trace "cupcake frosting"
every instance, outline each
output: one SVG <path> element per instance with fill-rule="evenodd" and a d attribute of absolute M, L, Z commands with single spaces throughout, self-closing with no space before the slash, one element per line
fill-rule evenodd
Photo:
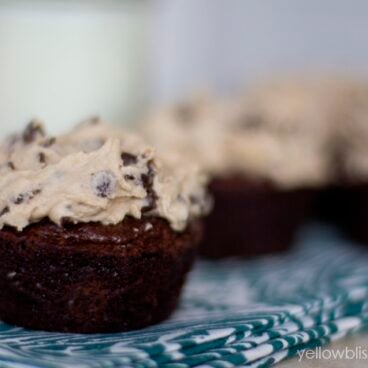
<path fill-rule="evenodd" d="M 330 179 L 328 154 L 329 144 L 329 126 L 331 118 L 330 98 L 325 93 L 327 83 L 306 83 L 302 81 L 292 81 L 285 83 L 272 83 L 249 90 L 242 98 L 218 101 L 203 98 L 187 105 L 168 108 L 152 116 L 143 126 L 144 134 L 157 146 L 171 151 L 175 149 L 199 162 L 213 176 L 222 176 L 234 173 L 239 173 L 252 177 L 271 180 L 280 187 L 317 186 L 326 183 Z"/>
<path fill-rule="evenodd" d="M 339 145 L 339 154 L 341 163 L 340 172 L 344 180 L 361 181 L 366 181 L 368 178 L 368 148 L 367 144 L 368 140 L 368 85 L 367 81 L 355 81 L 349 80 L 342 85 L 337 106 L 336 120 L 338 123 L 336 127 L 336 133 Z"/>
<path fill-rule="evenodd" d="M 7 138 L 0 147 L 0 228 L 7 225 L 21 230 L 30 224 L 46 218 L 58 224 L 66 222 L 76 223 L 99 222 L 106 225 L 119 223 L 127 216 L 139 218 L 147 214 L 167 219 L 173 229 L 179 231 L 184 230 L 189 221 L 204 214 L 208 210 L 209 204 L 205 189 L 207 179 L 198 167 L 170 156 L 157 157 L 155 151 L 138 137 L 107 125 L 95 118 L 78 126 L 68 134 L 56 137 L 48 137 L 39 121 L 30 123 L 22 133 Z"/>

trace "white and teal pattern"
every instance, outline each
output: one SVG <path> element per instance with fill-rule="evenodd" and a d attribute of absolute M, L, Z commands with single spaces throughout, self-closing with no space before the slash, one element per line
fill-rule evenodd
<path fill-rule="evenodd" d="M 179 310 L 171 321 L 140 331 L 130 333 L 86 336 L 80 335 L 35 332 L 0 324 L 0 367 L 25 368 L 35 367 L 40 368 L 91 368 L 129 367 L 146 368 L 162 367 L 166 368 L 211 367 L 223 368 L 240 366 L 249 367 L 267 367 L 296 354 L 298 350 L 318 346 L 362 329 L 368 325 L 368 251 L 353 246 L 328 230 L 314 227 L 304 233 L 296 250 L 284 257 L 266 258 L 247 262 L 243 261 L 205 262 L 198 263 L 190 278 Z"/>

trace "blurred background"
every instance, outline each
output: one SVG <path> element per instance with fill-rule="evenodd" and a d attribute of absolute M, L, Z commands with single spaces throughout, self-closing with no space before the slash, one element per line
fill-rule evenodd
<path fill-rule="evenodd" d="M 199 89 L 212 89 L 219 94 L 235 93 L 254 80 L 289 71 L 302 73 L 311 71 L 346 72 L 365 75 L 368 68 L 368 53 L 365 43 L 368 33 L 366 22 L 368 14 L 368 3 L 363 0 L 348 1 L 344 0 L 280 0 L 276 2 L 253 0 L 63 0 L 0 0 L 0 123 L 2 135 L 21 127 L 32 118 L 37 117 L 45 121 L 52 132 L 66 129 L 80 120 L 96 114 L 116 124 L 128 124 L 137 119 L 154 105 L 182 99 Z"/>

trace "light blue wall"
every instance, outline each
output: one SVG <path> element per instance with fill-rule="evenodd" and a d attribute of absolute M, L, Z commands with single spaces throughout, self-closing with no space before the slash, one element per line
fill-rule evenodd
<path fill-rule="evenodd" d="M 156 69 L 154 80 L 156 98 L 160 100 L 173 99 L 190 92 L 194 88 L 210 84 L 219 91 L 232 90 L 246 81 L 277 72 L 292 70 L 317 70 L 357 72 L 368 72 L 368 1 L 364 0 L 194 0 L 157 0 L 161 3 L 157 25 L 157 32 L 155 36 Z"/>

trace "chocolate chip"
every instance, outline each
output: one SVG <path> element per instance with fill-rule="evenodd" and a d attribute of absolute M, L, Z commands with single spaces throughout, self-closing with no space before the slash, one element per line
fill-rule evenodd
<path fill-rule="evenodd" d="M 11 212 L 10 211 L 9 207 L 7 206 L 1 210 L 0 213 L 0 217 L 1 217 L 7 213 Z"/>
<path fill-rule="evenodd" d="M 37 137 L 38 136 L 43 136 L 45 135 L 44 131 L 42 127 L 39 123 L 33 121 L 29 123 L 23 132 L 22 137 L 24 142 L 26 143 L 30 143 L 34 141 Z"/>
<path fill-rule="evenodd" d="M 143 213 L 151 211 L 156 208 L 157 195 L 156 194 L 153 188 L 154 182 L 154 177 L 155 173 L 154 171 L 153 162 L 149 161 L 147 165 L 148 170 L 147 174 L 143 174 L 142 173 L 141 178 L 143 185 L 143 186 L 147 193 L 147 199 L 148 203 L 147 206 L 143 207 L 142 210 Z"/>
<path fill-rule="evenodd" d="M 138 160 L 136 156 L 130 153 L 126 152 L 122 152 L 121 157 L 123 161 L 124 166 L 128 166 L 136 164 Z"/>
<path fill-rule="evenodd" d="M 14 204 L 18 205 L 23 203 L 25 199 L 25 195 L 24 194 L 19 194 L 16 198 L 15 197 Z"/>
<path fill-rule="evenodd" d="M 10 161 L 8 162 L 7 163 L 8 168 L 12 169 L 10 170 L 15 170 L 16 169 L 14 163 Z"/>
<path fill-rule="evenodd" d="M 60 221 L 61 222 L 61 226 L 65 227 L 66 226 L 74 224 L 74 220 L 70 217 L 64 216 L 66 217 L 62 217 Z"/>
<path fill-rule="evenodd" d="M 94 116 L 92 117 L 88 120 L 88 124 L 92 125 L 96 125 L 100 123 L 101 122 L 101 118 L 98 116 Z"/>
<path fill-rule="evenodd" d="M 126 174 L 128 175 L 124 175 L 124 179 L 128 181 L 134 181 L 135 179 L 136 178 L 132 175 Z"/>
<path fill-rule="evenodd" d="M 96 196 L 103 198 L 106 198 L 111 196 L 116 190 L 117 184 L 117 180 L 114 174 L 110 171 L 101 171 L 92 175 L 92 179 L 91 184 L 93 190 Z"/>
<path fill-rule="evenodd" d="M 46 162 L 46 157 L 44 153 L 42 152 L 41 151 L 38 155 L 38 159 L 40 163 L 45 164 Z"/>
<path fill-rule="evenodd" d="M 257 129 L 261 127 L 264 123 L 264 120 L 262 116 L 258 114 L 254 114 L 252 115 L 247 115 L 242 117 L 239 121 L 239 125 L 241 128 L 248 129 Z"/>
<path fill-rule="evenodd" d="M 185 123 L 194 121 L 195 115 L 195 111 L 192 106 L 186 104 L 182 104 L 182 105 L 177 106 L 175 110 L 175 113 L 180 122 L 185 122 Z"/>
<path fill-rule="evenodd" d="M 19 205 L 32 199 L 37 195 L 41 193 L 41 189 L 37 189 L 30 192 L 22 193 L 17 196 L 14 200 L 14 204 Z"/>
<path fill-rule="evenodd" d="M 57 139 L 53 137 L 51 138 L 50 138 L 44 141 L 41 145 L 42 147 L 47 148 L 51 147 L 54 143 L 55 145 L 56 140 Z"/>

